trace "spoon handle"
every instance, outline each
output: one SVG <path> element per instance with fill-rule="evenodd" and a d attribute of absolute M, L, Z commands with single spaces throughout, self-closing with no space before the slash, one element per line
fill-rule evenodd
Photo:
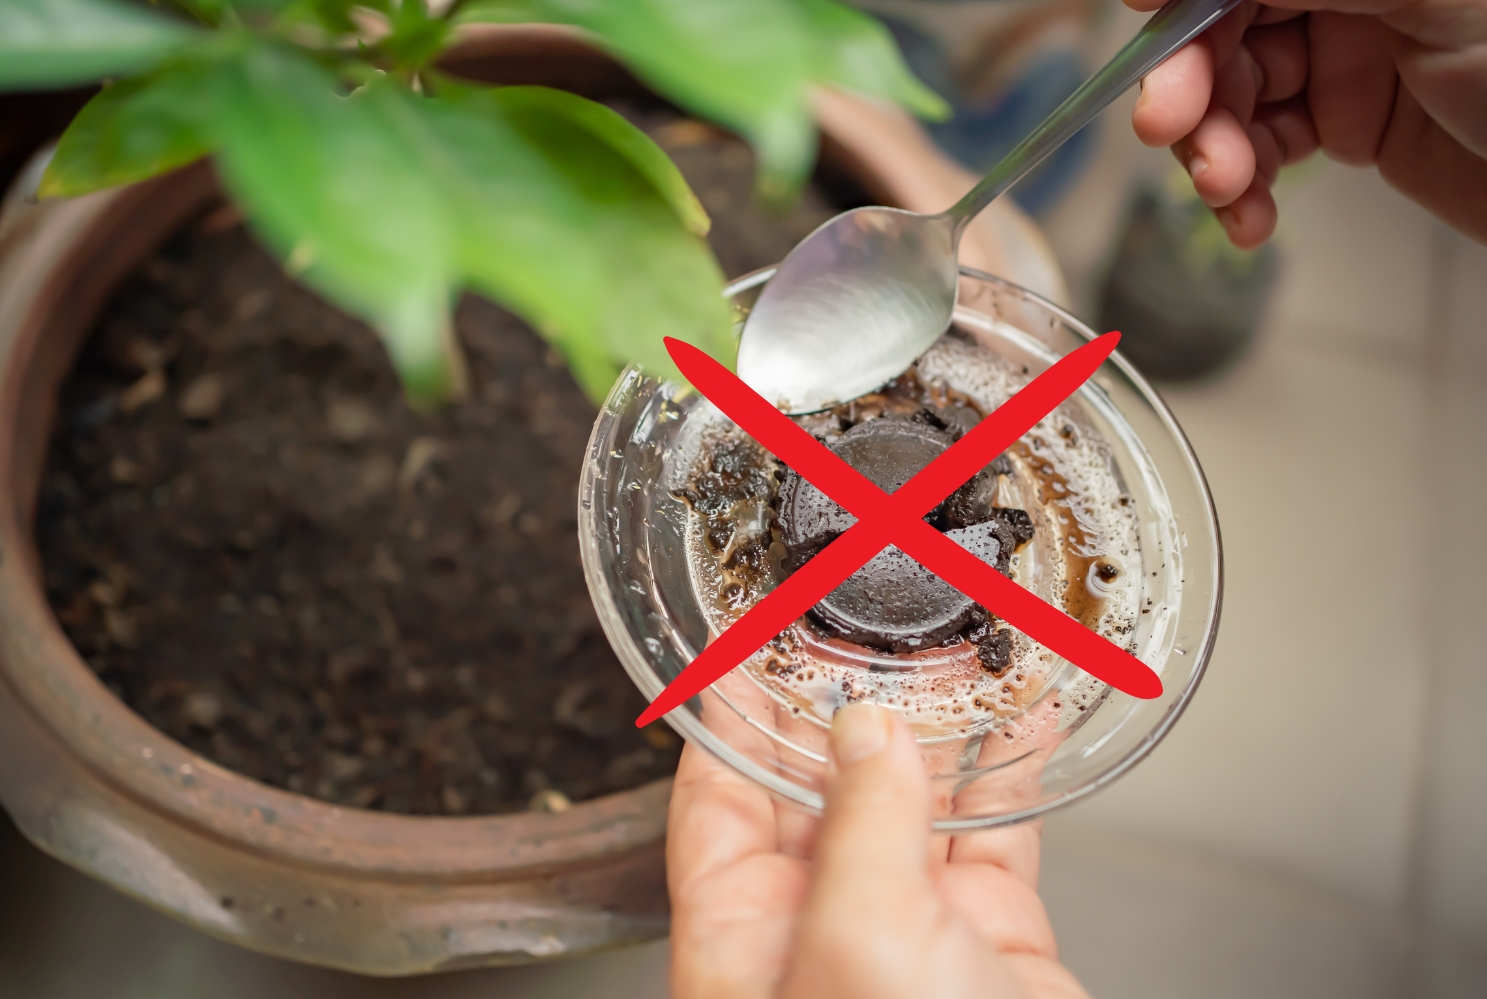
<path fill-rule="evenodd" d="M 1212 24 L 1239 5 L 1242 0 L 1172 0 L 1158 10 L 1124 48 L 1071 95 L 1021 143 L 1005 156 L 974 188 L 944 214 L 953 223 L 956 242 L 967 223 L 996 198 L 1092 120 L 1101 111 L 1133 85 Z"/>

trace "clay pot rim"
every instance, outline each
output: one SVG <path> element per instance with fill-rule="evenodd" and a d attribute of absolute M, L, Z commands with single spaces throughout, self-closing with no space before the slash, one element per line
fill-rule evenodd
<path fill-rule="evenodd" d="M 24 206 L 0 231 L 0 350 L 8 356 L 0 386 L 0 621 L 0 678 L 34 717 L 104 782 L 145 805 L 217 838 L 274 858 L 351 875 L 464 881 L 528 876 L 535 870 L 595 862 L 663 838 L 670 778 L 576 804 L 567 812 L 458 817 L 397 815 L 339 806 L 264 784 L 201 757 L 146 722 L 102 684 L 67 638 L 44 596 L 40 560 L 29 529 L 38 471 L 18 466 L 27 442 L 44 452 L 54 421 L 27 411 L 27 385 L 37 385 L 36 371 L 61 344 L 82 342 L 118 279 L 159 240 L 137 240 L 110 266 L 101 263 L 144 216 L 153 216 L 160 239 L 216 193 L 210 169 L 200 165 L 143 184 L 101 192 L 64 203 Z M 80 290 L 99 269 L 118 272 L 104 287 Z"/>

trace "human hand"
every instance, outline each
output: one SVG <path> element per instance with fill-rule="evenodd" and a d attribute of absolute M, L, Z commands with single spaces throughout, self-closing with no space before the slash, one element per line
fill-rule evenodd
<path fill-rule="evenodd" d="M 673 912 L 672 989 L 675 999 L 909 999 L 1007 996 L 1025 999 L 1088 999 L 1077 980 L 1057 962 L 1052 929 L 1036 890 L 1040 830 L 1033 824 L 948 837 L 930 835 L 930 786 L 918 747 L 905 724 L 885 708 L 854 704 L 838 711 L 830 736 L 834 766 L 820 822 L 781 803 L 689 743 L 683 754 L 672 797 L 667 854 Z"/>
<path fill-rule="evenodd" d="M 1487 0 L 1249 0 L 1146 77 L 1132 118 L 1137 136 L 1149 146 L 1170 146 L 1193 178 L 1197 192 L 1216 213 L 1233 243 L 1247 249 L 1261 244 L 1274 230 L 1277 209 L 1269 191 L 1281 166 L 1306 158 L 1318 149 L 1345 163 L 1376 166 L 1389 183 L 1471 238 L 1487 243 Z M 1124 0 L 1135 10 L 1156 10 L 1164 0 Z"/>

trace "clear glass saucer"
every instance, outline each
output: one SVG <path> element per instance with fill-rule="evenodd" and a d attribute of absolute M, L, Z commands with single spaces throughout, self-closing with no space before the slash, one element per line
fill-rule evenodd
<path fill-rule="evenodd" d="M 1041 669 L 1036 686 L 1013 708 L 973 724 L 916 726 L 934 787 L 936 829 L 955 830 L 1017 823 L 1075 800 L 1118 777 L 1148 753 L 1176 722 L 1201 680 L 1216 637 L 1222 590 L 1221 543 L 1211 497 L 1196 457 L 1169 410 L 1149 384 L 1117 352 L 1053 417 L 1097 438 L 1123 505 L 1132 505 L 1135 544 L 1119 556 L 1134 608 L 1128 625 L 1109 635 L 1161 675 L 1165 693 L 1145 701 L 1112 689 L 1025 637 Z M 696 540 L 687 505 L 676 493 L 677 464 L 696 444 L 688 423 L 727 421 L 686 383 L 657 379 L 632 366 L 617 380 L 595 423 L 579 488 L 579 536 L 586 577 L 601 623 L 628 674 L 648 699 L 654 698 L 718 631 L 719 615 L 698 584 Z M 768 649 L 665 718 L 673 728 L 770 792 L 809 810 L 819 811 L 828 764 L 826 744 L 831 706 L 806 711 L 775 687 L 763 668 Z M 964 268 L 952 330 L 959 342 L 979 344 L 1019 366 L 1027 379 L 1097 335 L 1069 314 L 1031 292 L 989 275 Z M 899 657 L 819 642 L 809 654 L 831 656 L 833 670 L 861 670 L 864 676 L 939 668 L 961 649 Z M 739 328 L 773 268 L 742 277 L 726 289 Z M 1035 427 L 1023 441 L 1048 432 Z M 1036 577 L 1022 582 L 1038 592 Z"/>

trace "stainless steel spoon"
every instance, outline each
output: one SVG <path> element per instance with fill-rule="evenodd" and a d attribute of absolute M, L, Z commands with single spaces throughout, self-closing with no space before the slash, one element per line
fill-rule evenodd
<path fill-rule="evenodd" d="M 1239 4 L 1240 0 L 1173 0 L 1156 12 L 1129 44 L 1076 91 L 954 206 L 936 216 L 883 207 L 865 207 L 848 211 L 823 224 L 791 251 L 765 286 L 746 323 L 739 345 L 738 372 L 743 381 L 791 415 L 819 411 L 877 388 L 902 372 L 948 328 L 956 298 L 958 245 L 965 228 L 977 214 L 1151 70 Z"/>

